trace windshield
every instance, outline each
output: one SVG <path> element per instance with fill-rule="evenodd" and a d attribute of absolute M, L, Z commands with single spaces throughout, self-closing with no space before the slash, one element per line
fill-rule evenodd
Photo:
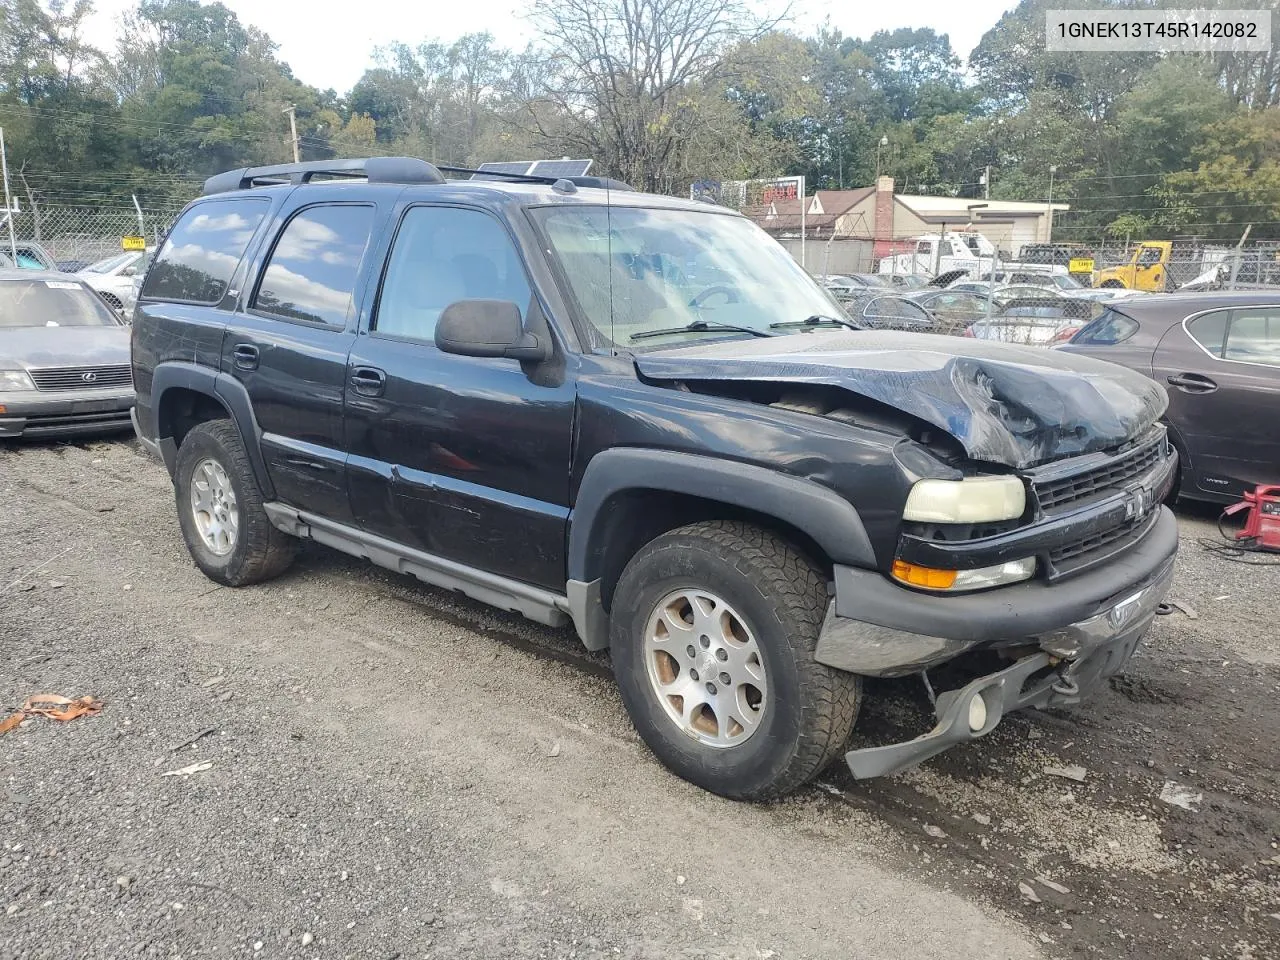
<path fill-rule="evenodd" d="M 135 252 L 126 252 L 101 260 L 86 267 L 80 272 L 84 273 L 107 273 L 130 262 L 139 255 Z"/>
<path fill-rule="evenodd" d="M 597 347 L 616 343 L 633 350 L 632 336 L 658 330 L 672 332 L 641 339 L 645 350 L 697 340 L 750 335 L 711 328 L 716 324 L 728 324 L 768 333 L 771 324 L 801 322 L 812 316 L 845 317 L 837 303 L 770 237 L 745 218 L 708 212 L 576 205 L 532 210 L 548 238 L 582 314 L 598 335 Z M 702 331 L 681 329 L 702 322 Z"/>
<path fill-rule="evenodd" d="M 1084 285 L 1070 275 L 1054 275 L 1053 282 L 1061 289 L 1082 289 Z"/>
<path fill-rule="evenodd" d="M 74 326 L 118 326 L 120 322 L 109 308 L 96 296 L 78 282 L 58 280 L 0 280 L 0 328 Z"/>

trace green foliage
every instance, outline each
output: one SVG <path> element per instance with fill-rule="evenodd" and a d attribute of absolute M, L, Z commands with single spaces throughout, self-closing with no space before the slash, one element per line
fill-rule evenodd
<path fill-rule="evenodd" d="M 859 39 L 825 26 L 807 37 L 756 16 L 743 0 L 548 0 L 535 11 L 539 40 L 524 52 L 501 49 L 487 33 L 376 50 L 371 67 L 345 96 L 298 82 L 269 37 L 217 1 L 141 0 L 127 13 L 113 50 L 96 50 L 82 40 L 91 0 L 0 0 L 0 115 L 20 192 L 52 202 L 186 198 L 208 174 L 237 166 L 292 158 L 287 108 L 293 107 L 303 159 L 404 152 L 452 164 L 573 154 L 595 158 L 598 170 L 655 190 L 683 193 L 694 179 L 804 174 L 812 188 L 869 186 L 879 172 L 894 177 L 899 190 L 981 198 L 988 167 L 991 197 L 1046 202 L 1053 174 L 1053 198 L 1072 205 L 1054 224 L 1063 240 L 1194 234 L 1233 239 L 1250 222 L 1255 237 L 1280 237 L 1280 58 L 1273 53 L 1194 55 L 1048 53 L 1044 45 L 1044 15 L 1058 0 L 1022 0 L 987 32 L 965 68 L 944 36 L 928 28 L 881 31 Z M 1134 0 L 1078 0 L 1077 8 L 1131 7 Z M 1208 0 L 1210 6 L 1274 6 L 1273 0 Z M 1171 0 L 1142 0 L 1147 6 L 1178 6 Z"/>

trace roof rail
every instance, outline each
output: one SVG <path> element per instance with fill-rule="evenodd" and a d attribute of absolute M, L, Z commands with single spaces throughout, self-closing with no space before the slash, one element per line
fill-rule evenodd
<path fill-rule="evenodd" d="M 371 157 L 367 158 L 324 160 L 246 168 L 225 172 L 206 179 L 202 193 L 208 195 L 272 184 L 304 184 L 319 176 L 338 178 L 363 178 L 372 183 L 427 184 L 442 184 L 446 182 L 439 169 L 429 162 L 414 157 Z"/>
<path fill-rule="evenodd" d="M 518 182 L 545 184 L 553 184 L 561 180 L 566 180 L 580 187 L 608 189 L 612 190 L 634 192 L 634 188 L 624 182 L 611 178 L 588 175 L 563 177 L 520 174 L 491 170 L 481 170 L 469 168 L 442 165 L 436 168 L 444 173 L 463 174 L 478 174 L 486 178 L 500 179 Z"/>

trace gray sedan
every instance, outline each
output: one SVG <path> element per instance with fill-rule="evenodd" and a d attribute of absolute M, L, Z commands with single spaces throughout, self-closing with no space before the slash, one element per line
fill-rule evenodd
<path fill-rule="evenodd" d="M 69 274 L 3 269 L 0 273 L 0 438 L 64 435 L 129 429 L 134 396 L 130 362 L 130 330 L 107 304 L 78 278 Z"/>

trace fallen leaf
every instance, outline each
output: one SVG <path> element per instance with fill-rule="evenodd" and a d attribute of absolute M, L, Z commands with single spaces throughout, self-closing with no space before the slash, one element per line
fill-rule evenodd
<path fill-rule="evenodd" d="M 193 774 L 206 771 L 212 768 L 213 764 L 210 760 L 191 764 L 185 767 L 164 772 L 160 776 L 189 776 Z"/>

